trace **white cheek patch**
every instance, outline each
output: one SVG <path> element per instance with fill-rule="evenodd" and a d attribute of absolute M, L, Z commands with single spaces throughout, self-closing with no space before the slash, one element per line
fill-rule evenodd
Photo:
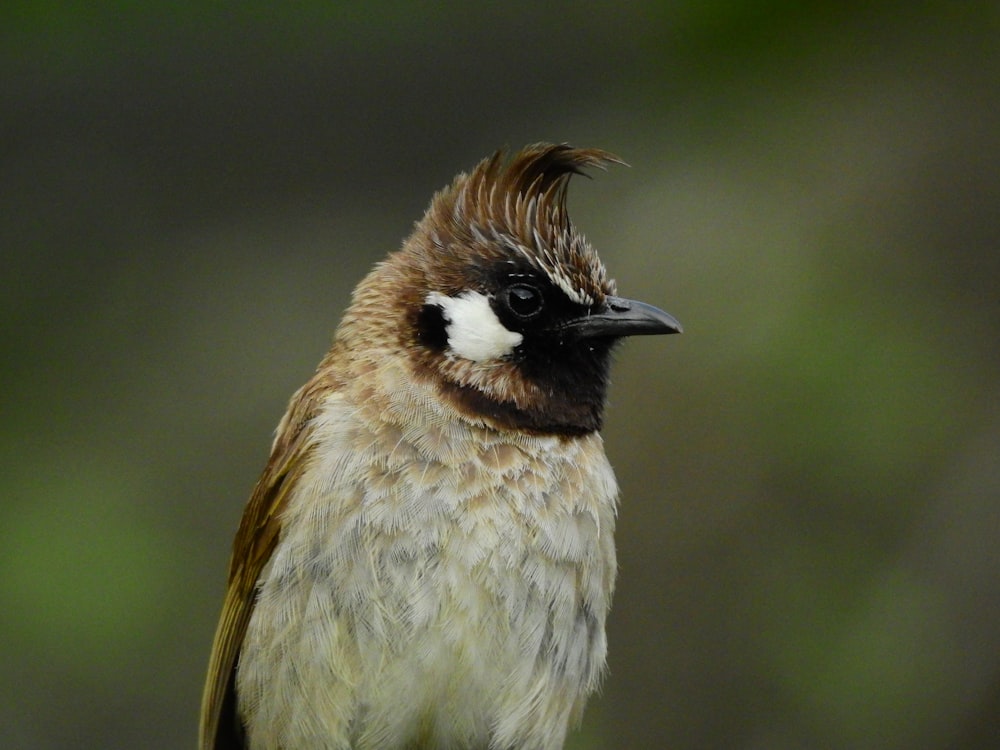
<path fill-rule="evenodd" d="M 523 336 L 504 327 L 491 308 L 488 297 L 476 291 L 467 291 L 455 297 L 449 297 L 434 291 L 426 297 L 426 303 L 440 307 L 447 323 L 446 330 L 449 349 L 457 356 L 477 362 L 499 359 L 510 354 L 523 340 Z"/>

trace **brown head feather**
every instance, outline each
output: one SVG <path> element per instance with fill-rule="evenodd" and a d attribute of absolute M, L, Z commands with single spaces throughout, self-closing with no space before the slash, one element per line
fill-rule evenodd
<path fill-rule="evenodd" d="M 447 272 L 445 294 L 468 287 L 468 265 L 471 257 L 481 264 L 507 260 L 527 263 L 544 273 L 571 297 L 577 297 L 585 304 L 599 303 L 614 290 L 602 263 L 587 241 L 571 224 L 566 205 L 567 187 L 571 177 L 589 167 L 603 168 L 607 163 L 623 163 L 616 156 L 598 149 L 576 149 L 564 144 L 535 144 L 521 150 L 508 160 L 502 150 L 479 163 L 470 174 L 459 174 L 450 186 L 436 194 L 423 220 L 419 222 L 412 239 L 419 242 L 423 235 L 435 249 L 436 275 L 450 271 L 448 259 L 455 260 L 454 276 Z"/>
<path fill-rule="evenodd" d="M 606 385 L 603 359 L 593 370 L 593 377 L 571 377 L 557 384 L 547 376 L 530 376 L 515 362 L 478 363 L 443 356 L 414 340 L 418 318 L 431 291 L 451 297 L 470 290 L 490 295 L 496 290 L 498 273 L 522 273 L 528 271 L 542 275 L 565 294 L 570 303 L 585 309 L 600 309 L 616 289 L 597 253 L 571 223 L 566 205 L 568 181 L 586 168 L 623 162 L 612 154 L 596 149 L 578 149 L 566 145 L 534 144 L 508 156 L 500 150 L 438 192 L 399 253 L 392 254 L 357 290 L 354 304 L 345 321 L 349 330 L 358 322 L 358 332 L 366 342 L 390 338 L 417 360 L 416 374 L 441 383 L 441 395 L 464 413 L 496 426 L 541 432 L 576 433 L 592 431 L 600 427 Z M 393 310 L 375 310 L 388 298 L 397 301 Z M 369 326 L 385 327 L 379 336 Z M 352 336 L 343 326 L 338 337 Z M 409 324 L 399 325 L 400 312 Z"/>
<path fill-rule="evenodd" d="M 565 145 L 535 144 L 508 157 L 499 151 L 435 195 L 428 209 L 402 247 L 377 266 L 355 289 L 353 301 L 341 324 L 329 362 L 347 359 L 348 379 L 361 378 L 387 356 L 402 354 L 414 364 L 413 377 L 439 385 L 440 396 L 467 417 L 501 428 L 548 433 L 579 434 L 599 429 L 605 399 L 607 358 L 602 356 L 576 363 L 567 361 L 563 369 L 529 373 L 516 361 L 474 362 L 448 355 L 421 338 L 420 318 L 432 292 L 452 297 L 472 290 L 491 297 L 506 274 L 534 273 L 545 278 L 581 310 L 602 308 L 606 297 L 617 292 L 596 252 L 570 222 L 565 202 L 569 179 L 589 167 L 622 162 L 611 154 L 597 149 L 578 149 Z"/>

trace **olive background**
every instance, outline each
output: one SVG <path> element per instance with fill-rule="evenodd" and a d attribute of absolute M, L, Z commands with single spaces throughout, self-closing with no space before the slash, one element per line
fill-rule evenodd
<path fill-rule="evenodd" d="M 572 182 L 569 209 L 627 295 L 661 306 L 684 322 L 684 336 L 632 339 L 619 350 L 604 436 L 622 486 L 619 583 L 610 623 L 610 675 L 568 747 L 777 750 L 805 748 L 968 749 L 1000 746 L 1000 5 L 994 2 L 607 2 L 206 4 L 187 2 L 7 2 L 0 12 L 0 746 L 7 748 L 192 748 L 204 670 L 221 600 L 231 538 L 287 400 L 320 361 L 356 281 L 407 234 L 435 191 L 496 149 L 544 140 L 607 148 L 631 164 Z"/>

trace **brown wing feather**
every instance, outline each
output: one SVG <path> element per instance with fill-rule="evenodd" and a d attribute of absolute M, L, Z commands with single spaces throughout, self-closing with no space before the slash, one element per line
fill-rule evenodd
<path fill-rule="evenodd" d="M 244 747 L 236 709 L 234 677 L 240 651 L 254 605 L 257 582 L 278 541 L 281 525 L 280 514 L 307 463 L 310 450 L 307 425 L 318 400 L 319 384 L 315 379 L 294 396 L 288 412 L 278 429 L 278 435 L 268 463 L 256 485 L 247 505 L 234 541 L 226 595 L 215 637 L 202 699 L 199 748 L 203 750 L 236 750 Z"/>

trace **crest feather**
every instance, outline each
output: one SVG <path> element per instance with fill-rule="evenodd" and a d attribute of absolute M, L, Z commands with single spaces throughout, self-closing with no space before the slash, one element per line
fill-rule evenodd
<path fill-rule="evenodd" d="M 565 144 L 538 143 L 526 147 L 507 160 L 505 152 L 498 151 L 478 165 L 468 177 L 465 190 L 474 190 L 481 198 L 487 193 L 489 197 L 479 203 L 479 208 L 488 211 L 492 218 L 503 217 L 509 229 L 518 229 L 518 235 L 529 239 L 537 230 L 548 244 L 554 244 L 558 233 L 571 231 L 566 205 L 567 190 L 570 178 L 574 175 L 586 175 L 585 168 L 605 169 L 607 164 L 624 162 L 614 155 L 599 149 L 578 149 Z"/>
<path fill-rule="evenodd" d="M 605 169 L 608 164 L 625 162 L 612 154 L 599 149 L 578 149 L 565 144 L 532 144 L 508 157 L 503 150 L 480 162 L 469 174 L 460 174 L 451 186 L 436 195 L 426 218 L 436 228 L 439 244 L 444 233 L 457 244 L 451 251 L 471 250 L 473 242 L 479 257 L 525 261 L 547 275 L 573 301 L 588 306 L 602 302 L 605 295 L 614 293 L 613 283 L 607 279 L 603 264 L 583 236 L 577 232 L 570 221 L 566 205 L 568 184 L 573 175 L 585 175 L 587 167 Z"/>

